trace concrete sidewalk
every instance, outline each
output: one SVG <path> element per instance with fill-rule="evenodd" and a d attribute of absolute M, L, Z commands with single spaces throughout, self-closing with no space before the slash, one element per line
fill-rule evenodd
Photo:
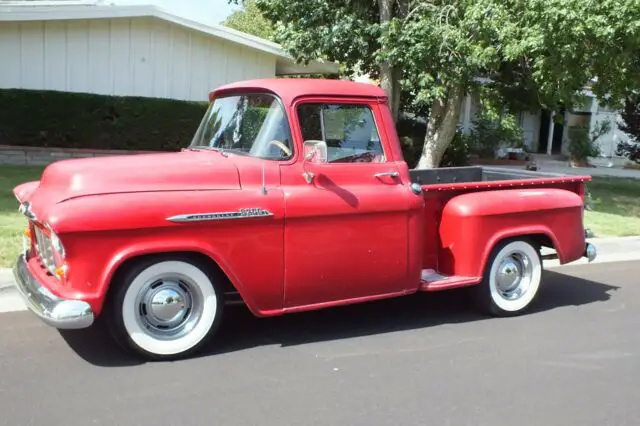
<path fill-rule="evenodd" d="M 626 169 L 619 167 L 608 167 L 598 164 L 597 167 L 571 167 L 568 161 L 563 161 L 547 159 L 537 157 L 536 162 L 538 167 L 538 171 L 542 172 L 557 173 L 565 175 L 585 175 L 605 177 L 612 177 L 636 179 L 640 179 L 640 170 L 630 169 Z M 508 169 L 524 170 L 524 166 L 520 165 L 516 166 L 508 165 L 493 165 L 489 167 L 494 167 Z"/>
<path fill-rule="evenodd" d="M 7 312 L 26 310 L 26 306 L 15 288 L 13 274 L 11 269 L 0 269 L 0 313 Z"/>
<path fill-rule="evenodd" d="M 631 237 L 599 238 L 591 238 L 587 240 L 595 245 L 597 250 L 598 255 L 596 259 L 593 263 L 601 263 L 636 260 L 640 261 L 640 236 L 633 236 Z M 26 309 L 14 285 L 14 279 L 11 269 L 0 269 L 0 313 L 6 312 L 17 311 Z M 556 260 L 545 260 L 544 263 L 545 268 L 556 268 L 566 266 L 561 264 Z M 590 263 L 584 258 L 566 265 L 579 265 Z M 543 255 L 549 252 L 543 251 Z"/>
<path fill-rule="evenodd" d="M 14 281 L 13 274 L 11 270 L 12 269 L 6 269 L 0 268 L 0 291 L 2 291 L 2 289 L 13 285 Z"/>
<path fill-rule="evenodd" d="M 592 238 L 586 240 L 592 243 L 596 248 L 598 256 L 592 263 L 602 263 L 622 261 L 640 260 L 640 236 L 633 236 L 629 237 L 614 237 Z M 559 264 L 558 260 L 548 260 L 544 262 L 545 268 L 565 266 Z M 573 262 L 567 265 L 580 265 L 589 263 L 586 257 Z"/>

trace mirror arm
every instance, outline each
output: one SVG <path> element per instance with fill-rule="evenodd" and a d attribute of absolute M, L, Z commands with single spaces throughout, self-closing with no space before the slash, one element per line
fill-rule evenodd
<path fill-rule="evenodd" d="M 311 184 L 315 176 L 316 175 L 312 172 L 308 172 L 306 171 L 302 173 L 302 174 L 305 180 L 308 184 Z"/>

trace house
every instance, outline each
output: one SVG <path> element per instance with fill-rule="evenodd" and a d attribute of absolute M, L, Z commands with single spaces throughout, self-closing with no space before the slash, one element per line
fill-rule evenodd
<path fill-rule="evenodd" d="M 39 1 L 4 1 L 0 4 L 0 89 L 12 88 L 90 93 L 108 95 L 154 97 L 193 101 L 206 101 L 209 90 L 217 86 L 238 80 L 300 74 L 330 74 L 339 72 L 337 64 L 314 61 L 305 66 L 297 63 L 276 44 L 223 26 L 191 20 L 168 12 L 151 4 L 110 4 L 103 1 L 61 0 Z"/>
<path fill-rule="evenodd" d="M 617 111 L 608 107 L 589 90 L 585 88 L 586 101 L 583 105 L 570 109 L 564 109 L 557 111 L 540 110 L 533 113 L 524 111 L 518 112 L 516 116 L 523 132 L 524 142 L 530 152 L 557 157 L 568 156 L 570 140 L 568 129 L 573 126 L 587 126 L 593 133 L 604 121 L 609 121 L 611 125 L 610 130 L 595 141 L 601 152 L 601 159 L 592 159 L 594 163 L 611 164 L 624 164 L 627 159 L 616 154 L 617 145 L 622 141 L 628 140 L 628 136 L 619 129 L 618 124 L 621 119 Z M 472 126 L 473 120 L 478 116 L 480 109 L 478 99 L 471 95 L 466 97 L 460 114 L 459 125 L 465 132 L 469 132 Z M 557 114 L 562 116 L 562 122 L 558 124 Z"/>
<path fill-rule="evenodd" d="M 524 143 L 530 153 L 559 157 L 569 156 L 569 146 L 570 142 L 568 129 L 572 126 L 586 126 L 590 129 L 590 133 L 596 130 L 602 122 L 609 121 L 611 125 L 610 130 L 596 140 L 596 144 L 600 147 L 601 155 L 599 159 L 593 159 L 591 163 L 614 164 L 622 165 L 628 161 L 624 158 L 617 155 L 616 150 L 619 143 L 628 140 L 628 136 L 618 128 L 618 124 L 621 120 L 620 114 L 615 110 L 610 108 L 596 97 L 587 87 L 583 92 L 586 97 L 586 102 L 578 107 L 553 112 L 541 109 L 535 112 L 521 111 L 515 114 L 523 133 Z M 481 106 L 477 96 L 470 94 L 465 97 L 463 102 L 458 123 L 459 128 L 466 133 L 470 133 L 474 121 L 479 115 Z M 371 79 L 369 75 L 365 73 L 354 76 L 353 80 L 373 84 L 380 84 L 377 80 Z M 563 119 L 561 124 L 556 123 L 558 114 L 562 115 Z M 486 78 L 478 77 L 477 82 L 489 82 Z M 413 117 L 412 113 L 406 116 Z"/>

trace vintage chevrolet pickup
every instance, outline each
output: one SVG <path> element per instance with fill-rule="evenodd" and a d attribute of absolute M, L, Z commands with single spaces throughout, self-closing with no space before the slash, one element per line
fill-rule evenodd
<path fill-rule="evenodd" d="M 410 170 L 404 160 L 384 91 L 374 85 L 335 80 L 267 79 L 228 84 L 209 93 L 210 104 L 191 143 L 179 152 L 67 160 L 48 165 L 39 181 L 20 184 L 13 191 L 28 222 L 24 235 L 25 247 L 14 268 L 17 285 L 30 310 L 51 326 L 61 329 L 86 328 L 100 318 L 123 347 L 148 360 L 173 359 L 191 354 L 214 335 L 229 303 L 244 303 L 255 316 L 264 317 L 433 291 L 464 287 L 486 314 L 504 316 L 523 313 L 533 302 L 543 277 L 542 246 L 563 263 L 596 256 L 595 248 L 585 240 L 583 221 L 585 185 L 590 176 L 566 176 L 478 167 Z"/>

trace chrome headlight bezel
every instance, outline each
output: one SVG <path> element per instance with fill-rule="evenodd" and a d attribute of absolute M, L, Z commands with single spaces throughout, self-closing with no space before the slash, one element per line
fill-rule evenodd
<path fill-rule="evenodd" d="M 49 227 L 50 233 L 51 243 L 53 248 L 60 256 L 63 260 L 66 256 L 66 253 L 63 245 L 60 239 L 56 233 Z"/>

